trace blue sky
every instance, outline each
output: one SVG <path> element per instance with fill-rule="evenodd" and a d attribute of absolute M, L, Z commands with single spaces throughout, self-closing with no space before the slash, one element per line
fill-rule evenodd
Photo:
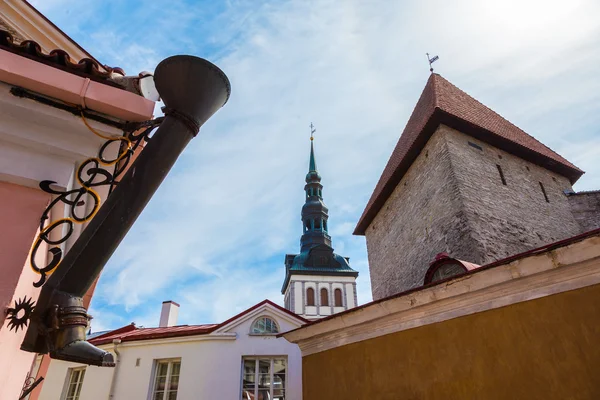
<path fill-rule="evenodd" d="M 359 302 L 371 301 L 365 240 L 351 233 L 429 76 L 425 53 L 439 54 L 436 71 L 586 171 L 575 190 L 600 189 L 600 80 L 596 75 L 600 59 L 600 5 L 596 0 L 506 0 L 493 2 L 476 0 L 368 1 L 260 1 L 162 1 L 36 0 L 33 4 L 104 64 L 123 67 L 132 76 L 143 70 L 152 71 L 161 59 L 174 54 L 194 54 L 220 65 L 232 81 L 231 101 L 210 120 L 191 143 L 104 270 L 92 306 L 94 330 L 118 327 L 133 321 L 144 326 L 157 326 L 161 302 L 170 299 L 181 303 L 180 324 L 219 322 L 266 298 L 282 304 L 280 290 L 284 274 L 284 254 L 298 251 L 301 231 L 300 210 L 303 200 L 303 180 L 308 167 L 309 123 L 315 123 L 317 161 L 323 180 L 325 201 L 330 210 L 330 228 L 336 252 L 351 258 L 351 265 L 361 273 L 358 280 Z"/>

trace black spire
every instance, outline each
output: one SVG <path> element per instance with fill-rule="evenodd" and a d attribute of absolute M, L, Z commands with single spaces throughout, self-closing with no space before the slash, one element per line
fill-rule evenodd
<path fill-rule="evenodd" d="M 303 225 L 303 234 L 301 238 L 301 252 L 306 252 L 316 245 L 323 244 L 331 248 L 331 237 L 327 234 L 328 226 L 328 209 L 323 202 L 321 178 L 316 168 L 316 164 L 314 150 L 313 138 L 311 135 L 311 148 L 309 166 L 309 171 L 306 177 L 306 184 L 304 188 L 306 200 L 301 213 Z"/>

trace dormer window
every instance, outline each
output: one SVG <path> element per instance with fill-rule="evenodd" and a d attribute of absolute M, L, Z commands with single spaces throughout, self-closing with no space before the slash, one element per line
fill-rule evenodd
<path fill-rule="evenodd" d="M 264 335 L 275 334 L 279 333 L 279 329 L 276 322 L 272 319 L 268 317 L 259 317 L 253 324 L 251 330 L 251 334 L 260 335 Z"/>

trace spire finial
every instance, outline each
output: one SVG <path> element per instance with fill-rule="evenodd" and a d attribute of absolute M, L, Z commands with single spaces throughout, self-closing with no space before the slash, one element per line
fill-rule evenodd
<path fill-rule="evenodd" d="M 432 64 L 439 59 L 439 56 L 436 55 L 436 56 L 430 58 L 429 53 L 426 53 L 430 68 L 430 72 L 433 73 L 434 71 Z"/>
<path fill-rule="evenodd" d="M 313 147 L 314 133 L 316 132 L 316 128 L 314 126 L 312 122 L 311 122 L 310 126 L 311 134 L 310 138 L 311 142 L 310 158 L 309 167 L 309 173 L 311 172 L 315 172 L 317 171 L 314 153 L 314 145 Z"/>

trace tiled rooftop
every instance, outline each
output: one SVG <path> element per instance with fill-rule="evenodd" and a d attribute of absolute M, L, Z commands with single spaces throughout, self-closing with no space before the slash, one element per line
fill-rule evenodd
<path fill-rule="evenodd" d="M 438 74 L 431 75 L 384 170 L 356 227 L 354 234 L 363 234 L 373 219 L 408 169 L 439 123 L 460 125 L 467 134 L 477 134 L 478 138 L 539 165 L 556 170 L 574 182 L 584 173 L 580 169 L 546 146 L 498 114 L 455 86 Z"/>

